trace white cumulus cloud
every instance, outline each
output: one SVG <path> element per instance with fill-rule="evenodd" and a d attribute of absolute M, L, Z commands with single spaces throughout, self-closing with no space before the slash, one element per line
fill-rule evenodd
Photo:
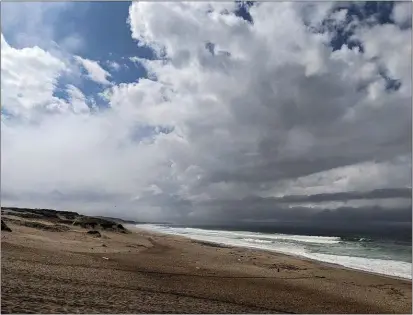
<path fill-rule="evenodd" d="M 110 84 L 109 80 L 107 79 L 111 76 L 109 72 L 103 69 L 97 61 L 87 59 L 77 56 L 76 55 L 75 60 L 78 62 L 85 68 L 88 73 L 88 77 L 92 80 L 98 83 L 105 84 Z"/>
<path fill-rule="evenodd" d="M 47 52 L 36 46 L 31 48 L 15 49 L 9 45 L 2 34 L 1 39 L 1 86 L 2 104 L 10 114 L 16 115 L 29 116 L 35 111 L 40 110 L 60 110 L 64 104 L 61 100 L 52 95 L 56 86 L 57 80 L 61 74 L 68 70 L 65 63 Z"/>

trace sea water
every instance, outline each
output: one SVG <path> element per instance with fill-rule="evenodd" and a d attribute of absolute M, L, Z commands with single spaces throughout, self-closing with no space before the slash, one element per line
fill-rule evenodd
<path fill-rule="evenodd" d="M 412 279 L 412 249 L 411 242 L 404 242 L 388 240 L 377 240 L 368 238 L 328 236 L 295 235 L 274 233 L 266 233 L 243 231 L 231 231 L 207 229 L 150 224 L 138 224 L 138 228 L 154 231 L 167 234 L 183 236 L 192 239 L 226 245 L 262 249 L 306 258 L 324 262 L 336 264 L 351 268 L 381 274 L 409 279 Z"/>

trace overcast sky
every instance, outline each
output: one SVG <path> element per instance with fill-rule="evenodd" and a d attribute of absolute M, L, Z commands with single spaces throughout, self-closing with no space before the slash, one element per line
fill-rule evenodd
<path fill-rule="evenodd" d="M 182 222 L 263 222 L 317 220 L 359 220 L 411 222 L 412 123 L 411 2 L 386 3 L 336 2 L 286 2 L 250 4 L 211 2 L 57 3 L 1 3 L 1 200 L 3 206 L 46 207 L 134 219 Z"/>

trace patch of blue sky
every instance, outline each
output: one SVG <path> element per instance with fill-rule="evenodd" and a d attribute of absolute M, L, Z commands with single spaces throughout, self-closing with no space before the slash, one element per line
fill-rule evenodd
<path fill-rule="evenodd" d="M 6 119 L 9 119 L 14 117 L 14 115 L 3 106 L 1 108 L 1 116 Z"/>
<path fill-rule="evenodd" d="M 253 19 L 249 12 L 249 8 L 255 4 L 257 3 L 253 1 L 236 1 L 237 5 L 237 10 L 234 12 L 236 16 L 242 17 L 245 20 L 252 24 L 253 24 Z"/>
<path fill-rule="evenodd" d="M 346 3 L 343 5 L 338 4 L 332 11 L 331 15 L 343 9 L 347 10 L 344 23 L 339 25 L 332 23 L 331 19 L 328 18 L 324 20 L 319 28 L 312 30 L 318 32 L 330 31 L 335 33 L 331 39 L 330 44 L 333 50 L 340 50 L 344 44 L 351 49 L 358 48 L 362 53 L 364 50 L 363 44 L 359 41 L 353 38 L 354 32 L 354 27 L 349 27 L 350 23 L 356 21 L 371 24 L 394 24 L 394 21 L 392 17 L 392 13 L 394 5 L 394 2 L 388 1 L 369 1 L 365 2 L 355 2 L 350 4 Z"/>
<path fill-rule="evenodd" d="M 71 14 L 64 16 L 68 23 L 61 31 L 60 35 L 65 36 L 64 32 L 71 33 L 81 34 L 87 44 L 80 52 L 81 57 L 93 60 L 98 61 L 102 68 L 108 71 L 111 75 L 108 79 L 112 84 L 129 83 L 136 82 L 141 78 L 147 77 L 147 73 L 144 67 L 137 62 L 130 61 L 130 57 L 138 57 L 146 59 L 153 59 L 154 55 L 151 49 L 147 47 L 138 46 L 137 41 L 133 40 L 131 36 L 130 26 L 127 22 L 130 2 L 93 2 L 85 3 L 76 3 L 76 7 L 82 6 L 81 15 L 75 15 L 76 10 L 70 10 Z M 99 108 L 107 108 L 109 105 L 105 98 L 99 96 L 108 87 L 89 80 L 85 75 L 82 79 L 78 86 L 87 98 L 93 98 Z"/>
<path fill-rule="evenodd" d="M 68 84 L 72 84 L 72 81 L 67 77 L 69 76 L 61 75 L 57 80 L 55 90 L 54 88 L 53 96 L 67 101 L 69 100 L 69 95 L 67 91 L 67 86 Z"/>
<path fill-rule="evenodd" d="M 88 2 L 90 3 L 78 2 L 76 6 L 85 6 L 84 13 L 88 16 L 76 16 L 75 10 L 71 10 L 73 16 L 65 16 L 71 23 L 70 32 L 81 34 L 87 43 L 81 53 L 81 57 L 93 60 L 98 61 L 103 68 L 111 73 L 111 81 L 116 84 L 123 83 L 136 82 L 138 79 L 146 76 L 146 70 L 142 67 L 138 67 L 128 59 L 136 56 L 146 59 L 153 59 L 154 55 L 152 49 L 140 46 L 131 36 L 130 26 L 127 22 L 130 2 Z M 119 65 L 119 69 L 114 69 L 109 65 L 112 63 Z"/>
<path fill-rule="evenodd" d="M 348 27 L 351 22 L 358 21 L 362 23 L 366 23 L 371 25 L 378 24 L 394 24 L 392 13 L 394 6 L 394 2 L 388 1 L 369 1 L 362 3 L 356 2 L 351 4 L 349 7 L 348 4 L 342 6 L 338 5 L 331 13 L 337 12 L 343 9 L 347 9 L 345 20 L 343 24 L 339 25 L 332 23 L 328 18 L 324 20 L 320 29 L 314 30 L 322 32 L 326 30 L 333 31 L 334 35 L 330 41 L 330 45 L 333 51 L 341 49 L 343 45 L 346 45 L 349 49 L 358 48 L 360 52 L 364 52 L 364 47 L 362 42 L 353 38 L 354 32 L 354 28 Z M 386 82 L 386 90 L 390 92 L 399 89 L 401 85 L 400 81 L 396 78 L 390 77 L 386 69 L 381 69 L 380 74 Z"/>
<path fill-rule="evenodd" d="M 73 79 L 71 75 L 64 74 L 60 75 L 56 82 L 56 86 L 53 93 L 53 96 L 64 100 L 70 102 L 70 95 L 68 92 L 68 86 L 73 85 L 79 89 L 83 93 L 85 97 L 85 103 L 87 104 L 91 111 L 95 111 L 97 107 L 102 110 L 109 107 L 108 101 L 99 95 L 108 87 L 90 80 L 87 76 L 87 72 L 83 69 L 81 72 L 81 77 L 76 79 L 76 84 L 74 84 Z"/>
<path fill-rule="evenodd" d="M 8 4 L 7 10 L 2 10 L 2 22 L 6 12 L 13 13 L 15 18 L 9 19 L 4 28 L 2 23 L 2 30 L 9 43 L 16 48 L 35 45 L 47 50 L 54 49 L 75 49 L 64 53 L 72 53 L 81 57 L 99 62 L 102 68 L 108 71 L 111 75 L 108 79 L 114 84 L 137 82 L 141 78 L 147 77 L 146 70 L 139 63 L 130 61 L 130 57 L 138 57 L 152 60 L 155 56 L 150 48 L 140 46 L 131 36 L 130 26 L 127 22 L 130 2 L 73 2 L 66 6 L 53 6 L 48 3 L 39 5 L 35 3 L 24 6 L 20 4 Z M 63 74 L 58 80 L 54 96 L 68 100 L 68 94 L 65 87 L 69 84 L 73 84 L 82 91 L 88 100 L 95 100 L 98 107 L 104 108 L 108 106 L 107 101 L 99 95 L 108 87 L 90 80 L 83 69 L 81 78 L 74 78 Z M 19 9 L 28 11 L 32 10 L 37 12 L 40 24 L 39 29 L 48 29 L 47 36 L 34 36 L 24 18 L 30 12 L 19 12 Z M 77 39 L 76 46 L 69 41 L 73 39 Z M 22 41 L 22 34 L 30 34 Z"/>
<path fill-rule="evenodd" d="M 127 59 L 130 57 L 137 56 L 148 59 L 153 58 L 153 53 L 151 49 L 146 47 L 138 47 L 137 42 L 131 38 L 130 26 L 127 22 L 129 10 L 130 2 L 78 2 L 76 6 L 86 6 L 86 10 L 82 10 L 87 17 L 83 16 L 76 16 L 75 10 L 71 10 L 73 16 L 66 16 L 66 19 L 70 20 L 72 24 L 70 31 L 81 34 L 87 41 L 87 47 L 82 53 L 82 57 L 102 62 L 108 60 L 120 62 L 123 59 Z"/>

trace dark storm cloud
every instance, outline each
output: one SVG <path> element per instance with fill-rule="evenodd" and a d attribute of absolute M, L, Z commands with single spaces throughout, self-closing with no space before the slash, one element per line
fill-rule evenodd
<path fill-rule="evenodd" d="M 347 192 L 331 193 L 326 193 L 310 195 L 307 196 L 303 195 L 294 195 L 286 196 L 279 198 L 271 198 L 275 202 L 289 203 L 302 202 L 314 202 L 335 201 L 358 200 L 377 199 L 400 198 L 405 198 L 412 199 L 412 192 L 411 188 L 387 188 L 385 189 L 378 189 L 371 191 L 364 192 L 358 191 Z"/>
<path fill-rule="evenodd" d="M 342 118 L 348 110 L 366 97 L 368 91 L 362 90 L 357 91 L 354 82 L 348 82 L 340 76 L 341 69 L 336 65 L 331 65 L 336 71 L 306 78 L 304 67 L 293 65 L 285 65 L 275 73 L 271 73 L 265 68 L 257 69 L 256 73 L 251 74 L 250 90 L 258 91 L 252 95 L 245 91 L 239 91 L 239 95 L 229 103 L 230 107 L 238 125 L 228 127 L 236 140 L 239 124 L 246 130 L 251 130 L 251 134 L 259 134 L 257 155 L 249 159 L 242 159 L 236 147 L 226 149 L 230 153 L 221 156 L 223 162 L 227 162 L 222 170 L 213 169 L 205 180 L 213 182 L 230 181 L 247 183 L 251 184 L 299 177 L 371 160 L 378 162 L 386 161 L 400 155 L 411 153 L 411 108 L 407 106 L 382 106 L 373 111 L 361 111 L 354 121 L 347 121 Z M 205 143 L 205 137 L 209 134 L 206 126 L 203 130 L 197 126 L 191 132 L 190 137 L 199 144 Z M 296 141 L 296 152 L 288 146 L 292 135 L 296 131 L 301 133 Z M 380 121 L 393 121 L 384 128 L 378 123 Z M 407 105 L 411 100 L 406 98 L 401 101 Z M 293 88 L 289 82 L 295 82 Z"/>
<path fill-rule="evenodd" d="M 412 210 L 411 206 L 397 209 L 384 209 L 380 207 L 362 207 L 358 208 L 344 207 L 339 208 L 335 210 L 324 210 L 314 215 L 311 219 L 315 221 L 321 221 L 352 222 L 356 221 L 361 222 L 367 222 L 371 221 L 376 222 L 412 222 Z"/>
<path fill-rule="evenodd" d="M 315 224 L 332 222 L 336 224 L 346 224 L 357 221 L 366 223 L 373 222 L 404 222 L 409 223 L 412 219 L 411 203 L 407 206 L 391 209 L 378 206 L 362 206 L 358 207 L 344 206 L 334 209 L 330 209 L 326 207 L 313 208 L 297 206 L 293 208 L 286 207 L 271 200 L 250 201 L 245 200 L 241 201 L 228 202 L 217 205 L 212 205 L 208 204 L 207 211 L 203 213 L 199 212 L 199 217 L 186 218 L 195 222 L 205 222 L 224 223 L 226 222 L 239 223 L 247 221 L 272 222 L 307 222 Z"/>
<path fill-rule="evenodd" d="M 412 192 L 411 188 L 387 188 L 383 189 L 378 189 L 364 192 L 360 191 L 343 192 L 333 193 L 326 193 L 310 195 L 289 195 L 281 197 L 269 197 L 265 198 L 263 197 L 253 196 L 237 200 L 217 200 L 208 202 L 209 205 L 214 206 L 220 206 L 240 208 L 243 207 L 258 209 L 258 208 L 277 207 L 298 203 L 316 203 L 334 201 L 366 200 L 374 200 L 398 198 L 412 199 Z"/>
<path fill-rule="evenodd" d="M 77 201 L 86 203 L 101 202 L 109 201 L 124 200 L 127 195 L 117 194 L 110 194 L 106 192 L 90 191 L 66 192 L 62 193 L 62 192 L 58 190 L 54 190 L 50 193 L 46 193 L 30 192 L 26 193 L 24 199 L 28 199 L 35 202 L 43 199 L 47 199 L 56 202 L 68 202 L 76 200 Z M 2 199 L 6 200 L 9 199 L 14 199 L 19 200 L 19 194 L 6 191 L 2 191 L 1 194 Z"/>

